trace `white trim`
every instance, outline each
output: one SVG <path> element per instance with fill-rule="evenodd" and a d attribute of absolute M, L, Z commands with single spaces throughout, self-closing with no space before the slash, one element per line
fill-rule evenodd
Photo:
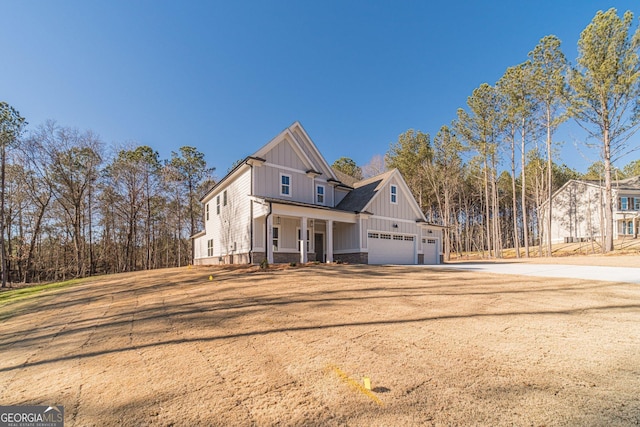
<path fill-rule="evenodd" d="M 292 197 L 292 182 L 293 180 L 291 175 L 287 174 L 281 172 L 279 175 L 279 184 L 278 182 L 279 188 L 279 195 L 285 197 Z M 286 184 L 288 187 L 288 193 L 283 193 L 282 189 L 285 184 L 283 184 L 283 177 L 287 177 L 289 180 L 288 184 Z"/>
<path fill-rule="evenodd" d="M 336 254 L 343 254 L 358 253 L 362 252 L 363 253 L 367 253 L 368 251 L 368 249 L 367 248 L 363 248 L 357 249 L 358 248 L 354 248 L 352 249 L 348 249 L 334 250 L 333 253 Z"/>
<path fill-rule="evenodd" d="M 301 174 L 306 175 L 306 171 L 289 167 L 272 163 L 265 163 L 265 166 L 271 167 L 276 169 L 283 170 L 290 172 L 298 173 Z"/>
<path fill-rule="evenodd" d="M 338 180 L 334 173 L 331 167 L 327 162 L 323 155 L 322 155 L 305 130 L 299 121 L 296 121 L 288 128 L 291 132 L 292 135 L 296 135 L 290 130 L 297 127 L 303 135 L 318 158 L 322 162 L 322 166 L 329 177 Z"/>
<path fill-rule="evenodd" d="M 326 204 L 326 187 L 325 185 L 317 184 L 317 182 L 314 186 L 314 203 L 320 205 L 325 206 Z M 322 196 L 323 200 L 322 202 L 318 201 L 318 195 L 319 197 L 318 189 L 322 187 Z"/>
<path fill-rule="evenodd" d="M 414 220 L 403 219 L 397 218 L 387 217 L 375 215 L 370 215 L 369 218 L 382 220 L 386 220 L 396 222 L 400 222 L 405 223 L 414 224 L 417 226 L 418 223 Z"/>

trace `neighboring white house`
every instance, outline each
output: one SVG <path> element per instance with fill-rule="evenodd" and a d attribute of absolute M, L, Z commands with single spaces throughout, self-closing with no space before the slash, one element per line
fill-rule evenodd
<path fill-rule="evenodd" d="M 295 122 L 254 154 L 246 158 L 218 183 L 203 197 L 205 229 L 192 237 L 194 246 L 194 264 L 261 263 L 264 259 L 271 263 L 306 262 L 310 261 L 329 262 L 338 261 L 375 264 L 438 264 L 441 257 L 442 227 L 428 223 L 400 173 L 395 169 L 374 177 L 347 185 L 326 162 L 299 122 Z"/>
<path fill-rule="evenodd" d="M 604 184 L 597 181 L 577 180 L 570 180 L 552 195 L 552 230 L 551 237 L 552 243 L 583 241 L 600 238 L 605 233 L 601 228 L 601 218 L 604 218 L 604 199 L 605 189 Z M 614 231 L 614 238 L 621 238 L 626 237 L 637 238 L 640 221 L 640 176 L 612 182 Z M 548 216 L 548 209 L 545 204 L 543 211 L 544 218 Z"/>

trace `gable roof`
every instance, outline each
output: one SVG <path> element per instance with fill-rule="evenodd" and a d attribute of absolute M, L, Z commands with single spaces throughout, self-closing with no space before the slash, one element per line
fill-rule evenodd
<path fill-rule="evenodd" d="M 383 187 L 385 182 L 394 170 L 392 170 L 368 179 L 356 182 L 353 185 L 354 189 L 347 194 L 337 206 L 339 209 L 348 211 L 361 212 L 369 205 L 379 190 Z"/>
<path fill-rule="evenodd" d="M 620 190 L 640 190 L 640 176 L 636 176 L 624 179 L 615 181 L 613 181 L 612 186 Z"/>
<path fill-rule="evenodd" d="M 394 176 L 399 186 L 407 196 L 406 198 L 417 216 L 421 222 L 427 222 L 421 210 L 401 174 L 397 169 L 393 169 L 378 175 L 355 183 L 353 188 L 337 206 L 338 209 L 359 212 L 365 212 L 379 192 Z"/>
<path fill-rule="evenodd" d="M 309 171 L 316 171 L 325 173 L 329 179 L 338 180 L 333 170 L 328 164 L 306 132 L 300 123 L 297 121 L 285 129 L 251 156 L 265 159 L 266 154 L 282 142 L 286 140 L 291 145 L 293 149 L 300 158 Z M 307 153 L 308 151 L 311 155 L 311 158 Z M 306 146 L 303 149 L 302 145 Z"/>
<path fill-rule="evenodd" d="M 356 178 L 342 172 L 332 167 L 332 170 L 338 179 L 340 181 L 344 184 L 348 186 L 353 187 L 359 180 Z"/>
<path fill-rule="evenodd" d="M 622 191 L 633 190 L 640 190 L 640 176 L 635 176 L 629 178 L 612 181 L 612 189 L 617 191 L 624 190 Z M 565 190 L 570 185 L 578 183 L 601 189 L 605 188 L 604 182 L 597 180 L 575 179 L 570 179 L 552 194 L 552 199 Z M 548 205 L 548 199 L 543 201 L 542 206 Z"/>

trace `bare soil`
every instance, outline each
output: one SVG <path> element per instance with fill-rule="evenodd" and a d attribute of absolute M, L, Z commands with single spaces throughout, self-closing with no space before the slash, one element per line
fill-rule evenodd
<path fill-rule="evenodd" d="M 95 278 L 70 287 L 43 292 L 32 298 L 0 305 L 0 405 L 64 404 L 66 426 L 325 425 L 375 426 L 402 425 L 639 425 L 640 415 L 640 287 L 632 284 L 453 272 L 425 268 L 338 265 L 261 270 L 254 268 L 182 268 Z M 371 391 L 364 387 L 363 377 L 371 379 Z"/>

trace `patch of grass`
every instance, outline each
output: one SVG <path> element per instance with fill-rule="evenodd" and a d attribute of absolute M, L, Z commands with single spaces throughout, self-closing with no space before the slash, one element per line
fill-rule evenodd
<path fill-rule="evenodd" d="M 0 292 L 0 307 L 12 303 L 33 297 L 43 292 L 51 290 L 71 286 L 80 283 L 83 279 L 73 279 L 67 281 L 26 287 L 17 289 L 11 289 Z"/>

